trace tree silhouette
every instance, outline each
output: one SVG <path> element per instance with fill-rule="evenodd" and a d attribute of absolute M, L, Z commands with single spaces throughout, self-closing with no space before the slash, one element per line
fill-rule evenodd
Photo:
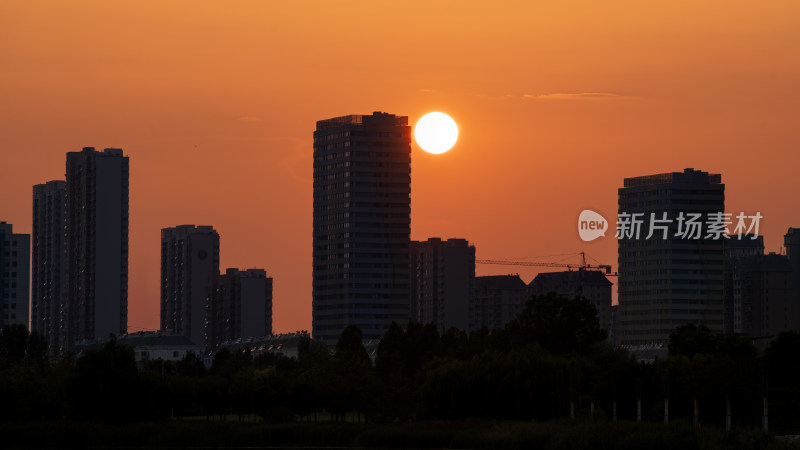
<path fill-rule="evenodd" d="M 605 331 L 600 328 L 596 309 L 590 301 L 584 298 L 569 299 L 554 293 L 549 293 L 544 295 L 534 296 L 528 301 L 519 315 L 506 326 L 507 342 L 514 348 L 537 343 L 553 354 L 582 353 L 588 352 L 592 345 L 605 339 L 607 335 Z"/>
<path fill-rule="evenodd" d="M 677 356 L 681 355 L 691 358 L 698 354 L 711 354 L 717 351 L 719 343 L 717 338 L 706 325 L 702 325 L 698 326 L 692 323 L 688 323 L 677 328 L 671 332 L 668 347 L 670 356 Z"/>
<path fill-rule="evenodd" d="M 368 354 L 363 344 L 361 331 L 356 325 L 349 325 L 342 332 L 335 348 L 334 356 L 331 362 L 328 405 L 329 410 L 342 420 L 347 412 L 353 412 L 364 407 L 367 396 L 364 388 L 371 384 L 372 364 Z"/>
<path fill-rule="evenodd" d="M 28 329 L 24 325 L 18 324 L 12 324 L 0 330 L 0 364 L 4 363 L 8 365 L 13 365 L 25 362 L 38 363 L 45 363 L 47 360 L 47 342 L 36 333 L 29 333 Z"/>
<path fill-rule="evenodd" d="M 70 415 L 76 418 L 115 422 L 129 420 L 138 415 L 141 407 L 137 370 L 133 348 L 118 343 L 114 336 L 102 347 L 89 350 L 77 360 L 68 388 Z"/>

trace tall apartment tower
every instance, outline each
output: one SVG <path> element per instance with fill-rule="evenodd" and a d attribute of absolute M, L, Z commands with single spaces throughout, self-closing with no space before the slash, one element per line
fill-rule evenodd
<path fill-rule="evenodd" d="M 676 237 L 678 216 L 699 213 L 703 224 L 709 219 L 708 214 L 724 212 L 724 186 L 721 182 L 721 175 L 688 169 L 684 171 L 624 179 L 624 187 L 619 189 L 619 214 L 643 213 L 644 224 L 639 238 L 622 238 L 618 240 L 619 264 L 619 322 L 618 343 L 623 346 L 664 345 L 668 343 L 670 331 L 686 323 L 704 324 L 717 334 L 723 331 L 723 239 L 710 239 L 704 224 L 699 239 Z M 646 239 L 650 225 L 651 212 L 658 219 L 663 219 L 663 212 L 673 222 L 669 224 L 666 240 L 657 228 L 651 239 Z M 659 226 L 666 224 L 653 222 Z"/>
<path fill-rule="evenodd" d="M 68 152 L 66 168 L 66 229 L 67 253 L 66 257 L 67 285 L 66 305 L 68 318 L 67 339 L 68 345 L 72 346 L 76 341 L 106 339 L 111 334 L 120 335 L 127 333 L 129 212 L 129 159 L 121 149 L 108 148 L 100 152 L 90 146 L 79 152 Z"/>
<path fill-rule="evenodd" d="M 784 237 L 784 246 L 786 250 L 786 255 L 788 258 L 792 268 L 792 294 L 797 305 L 800 305 L 800 228 L 789 228 L 786 235 Z"/>
<path fill-rule="evenodd" d="M 769 253 L 755 256 L 742 257 L 737 263 L 733 275 L 733 332 L 752 337 L 757 346 L 763 350 L 771 339 L 775 338 L 778 333 L 785 330 L 800 330 L 800 307 L 793 295 L 792 276 L 792 267 L 788 258 L 784 255 Z"/>
<path fill-rule="evenodd" d="M 213 351 L 223 342 L 243 338 L 256 338 L 272 335 L 273 278 L 267 276 L 265 269 L 253 269 L 241 270 L 229 267 L 224 275 L 215 276 L 209 291 L 206 307 L 206 350 Z"/>
<path fill-rule="evenodd" d="M 213 280 L 219 273 L 219 234 L 210 226 L 183 225 L 161 230 L 161 331 L 185 335 L 195 344 L 202 347 L 205 343 L 205 306 L 209 287 Z"/>
<path fill-rule="evenodd" d="M 13 233 L 12 225 L 5 222 L 0 222 L 0 328 L 14 324 L 19 324 L 29 328 L 29 275 L 30 235 Z"/>
<path fill-rule="evenodd" d="M 406 323 L 409 317 L 410 173 L 410 130 L 407 117 L 377 112 L 370 115 L 353 115 L 318 121 L 314 135 L 313 250 L 313 336 L 334 343 L 344 328 L 351 324 L 360 327 L 365 340 L 381 338 L 392 321 Z"/>
<path fill-rule="evenodd" d="M 33 186 L 32 256 L 31 309 L 31 331 L 37 333 L 45 339 L 51 351 L 66 351 L 66 323 L 67 317 L 66 302 L 66 183 L 62 180 L 55 180 Z"/>
<path fill-rule="evenodd" d="M 475 278 L 475 248 L 466 239 L 449 239 L 431 238 L 426 241 L 412 241 L 410 247 L 410 282 L 411 316 L 415 321 L 435 324 L 440 331 L 453 327 L 463 330 L 468 330 L 470 320 L 469 311 L 474 290 Z"/>
<path fill-rule="evenodd" d="M 737 313 L 741 314 L 740 304 L 735 307 L 734 300 L 734 279 L 741 270 L 744 260 L 764 255 L 764 243 L 763 236 L 743 235 L 743 239 L 728 239 L 723 243 L 724 249 L 724 273 L 723 296 L 723 333 L 727 334 L 731 334 L 735 332 L 734 310 L 737 309 Z M 736 319 L 737 327 L 740 327 L 741 322 L 739 318 Z M 738 334 L 742 331 L 736 331 Z"/>

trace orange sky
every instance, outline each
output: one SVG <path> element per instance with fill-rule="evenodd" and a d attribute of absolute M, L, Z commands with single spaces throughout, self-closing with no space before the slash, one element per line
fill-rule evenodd
<path fill-rule="evenodd" d="M 31 232 L 31 185 L 64 176 L 65 153 L 85 146 L 122 148 L 131 158 L 129 331 L 158 328 L 160 228 L 186 223 L 212 225 L 221 233 L 221 267 L 264 267 L 275 279 L 274 325 L 277 332 L 311 328 L 312 137 L 316 119 L 381 110 L 408 116 L 412 123 L 429 110 L 447 111 L 459 124 L 461 135 L 455 149 L 443 155 L 429 155 L 412 146 L 412 239 L 463 237 L 477 245 L 478 258 L 518 258 L 585 251 L 600 261 L 616 265 L 616 243 L 611 237 L 583 244 L 576 233 L 577 214 L 588 207 L 615 218 L 618 189 L 624 177 L 694 168 L 723 173 L 727 211 L 762 212 L 767 249 L 777 251 L 788 226 L 800 226 L 800 155 L 800 1 L 784 1 L 506 1 L 302 2 L 240 1 L 96 2 L 4 0 L 0 5 L 0 216 L 20 232 Z M 536 272 L 512 267 L 478 266 L 478 275 L 520 272 L 527 283 Z"/>

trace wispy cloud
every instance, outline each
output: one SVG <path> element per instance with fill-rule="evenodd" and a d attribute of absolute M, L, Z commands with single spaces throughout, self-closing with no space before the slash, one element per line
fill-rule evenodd
<path fill-rule="evenodd" d="M 262 119 L 258 117 L 248 116 L 243 116 L 236 119 L 237 121 L 244 122 L 252 123 L 257 122 L 262 122 Z"/>
<path fill-rule="evenodd" d="M 557 93 L 535 94 L 522 94 L 520 98 L 529 99 L 552 100 L 594 100 L 613 99 L 630 98 L 630 96 L 606 92 L 586 92 L 582 93 Z"/>
<path fill-rule="evenodd" d="M 560 92 L 556 93 L 533 93 L 513 94 L 509 93 L 496 95 L 488 94 L 476 94 L 481 97 L 508 99 L 536 100 L 606 100 L 636 98 L 635 96 L 606 92 L 577 92 L 573 93 L 567 92 Z"/>

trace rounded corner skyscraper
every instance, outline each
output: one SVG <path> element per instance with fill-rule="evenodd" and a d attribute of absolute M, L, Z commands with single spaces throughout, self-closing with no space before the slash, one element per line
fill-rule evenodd
<path fill-rule="evenodd" d="M 409 318 L 410 173 L 411 132 L 407 117 L 380 112 L 369 115 L 351 115 L 318 121 L 314 135 L 313 241 L 313 337 L 334 343 L 347 325 L 356 325 L 361 329 L 365 340 L 380 339 L 392 321 L 405 324 Z"/>
<path fill-rule="evenodd" d="M 707 236 L 696 239 L 685 239 L 677 236 L 677 223 L 671 222 L 665 239 L 618 239 L 619 282 L 618 287 L 619 314 L 618 341 L 622 346 L 634 349 L 652 347 L 661 349 L 665 354 L 671 331 L 687 323 L 707 325 L 715 334 L 723 332 L 723 239 L 714 239 Z M 659 218 L 665 213 L 671 218 L 676 218 L 680 213 L 697 214 L 704 220 L 711 214 L 724 212 L 725 186 L 720 175 L 689 168 L 683 171 L 628 178 L 624 178 L 624 186 L 619 189 L 619 214 L 642 214 L 644 218 L 654 214 Z M 650 221 L 645 218 L 645 226 Z"/>

